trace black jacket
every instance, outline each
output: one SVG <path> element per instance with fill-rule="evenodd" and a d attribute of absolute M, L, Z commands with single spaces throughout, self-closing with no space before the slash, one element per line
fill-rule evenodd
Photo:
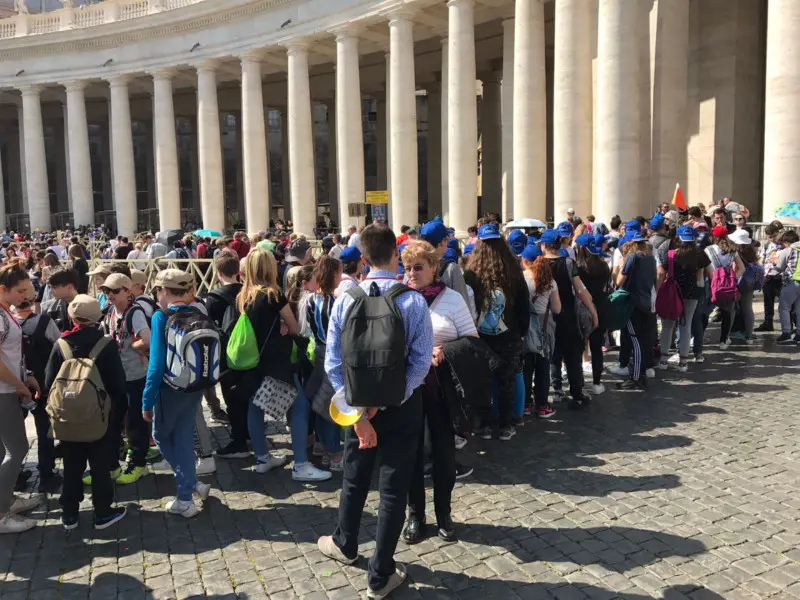
<path fill-rule="evenodd" d="M 116 343 L 112 340 L 105 347 L 97 357 L 96 365 L 101 375 L 103 386 L 111 399 L 112 411 L 122 411 L 123 415 L 127 405 L 126 386 L 126 378 Z M 68 334 L 62 338 L 72 347 L 74 357 L 79 358 L 87 357 L 96 343 L 103 335 L 99 329 L 93 328 L 84 328 Z M 64 361 L 64 357 L 59 347 L 59 342 L 53 346 L 46 368 L 42 395 L 45 404 L 48 394 Z"/>
<path fill-rule="evenodd" d="M 491 404 L 491 388 L 492 374 L 498 367 L 501 361 L 482 339 L 475 337 L 464 337 L 443 345 L 445 361 L 435 369 L 443 399 L 447 402 L 456 432 L 463 434 L 470 431 L 470 413 L 474 410 L 487 409 Z"/>
<path fill-rule="evenodd" d="M 216 325 L 221 328 L 225 312 L 228 306 L 232 304 L 235 306 L 236 298 L 242 287 L 242 283 L 234 283 L 221 286 L 215 289 L 206 296 L 205 303 L 209 316 Z"/>

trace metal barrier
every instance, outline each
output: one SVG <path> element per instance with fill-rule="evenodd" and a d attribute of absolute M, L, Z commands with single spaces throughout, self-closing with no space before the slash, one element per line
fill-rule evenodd
<path fill-rule="evenodd" d="M 187 272 L 193 275 L 195 280 L 195 296 L 204 296 L 219 285 L 213 259 L 166 259 L 162 258 L 154 259 L 102 259 L 94 258 L 89 260 L 90 271 L 102 264 L 118 264 L 125 265 L 132 269 L 142 270 L 147 277 L 145 292 L 149 294 L 153 290 L 156 274 L 161 271 L 170 268 L 176 268 Z M 93 280 L 90 284 L 90 289 L 95 291 Z M 141 265 L 145 268 L 140 269 Z"/>

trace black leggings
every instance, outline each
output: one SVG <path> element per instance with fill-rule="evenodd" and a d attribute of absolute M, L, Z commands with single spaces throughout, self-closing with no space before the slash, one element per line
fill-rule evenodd
<path fill-rule="evenodd" d="M 530 407 L 532 398 L 537 410 L 547 406 L 550 387 L 550 361 L 543 356 L 535 353 L 525 352 L 524 358 L 525 405 Z"/>
<path fill-rule="evenodd" d="M 556 330 L 554 354 L 551 363 L 551 379 L 553 390 L 560 391 L 562 387 L 561 363 L 565 363 L 570 390 L 570 394 L 575 401 L 580 401 L 583 396 L 583 388 L 584 380 L 582 366 L 582 354 L 585 344 L 573 323 L 566 324 L 562 321 L 557 324 Z"/>
<path fill-rule="evenodd" d="M 597 385 L 601 383 L 601 378 L 604 365 L 604 359 L 602 350 L 605 331 L 601 328 L 597 328 L 590 335 L 588 340 L 591 357 L 593 379 L 593 383 Z"/>

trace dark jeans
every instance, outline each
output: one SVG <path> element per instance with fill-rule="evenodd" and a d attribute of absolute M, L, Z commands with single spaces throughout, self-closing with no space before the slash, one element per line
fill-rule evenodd
<path fill-rule="evenodd" d="M 584 347 L 584 342 L 581 338 L 576 325 L 559 322 L 556 328 L 554 354 L 551 362 L 550 373 L 552 388 L 557 391 L 562 390 L 563 385 L 561 369 L 562 361 L 566 367 L 571 396 L 573 400 L 578 401 L 583 397 L 583 388 L 584 380 L 582 366 L 582 354 Z"/>
<path fill-rule="evenodd" d="M 376 549 L 368 564 L 368 586 L 375 591 L 385 586 L 389 578 L 395 571 L 394 553 L 405 521 L 405 509 L 423 427 L 422 391 L 418 389 L 403 405 L 379 411 L 371 422 L 377 434 L 378 444 L 376 448 L 360 449 L 358 437 L 352 427 L 347 428 L 344 447 L 343 481 L 340 499 L 338 524 L 333 535 L 334 542 L 347 557 L 356 557 L 358 553 L 358 538 L 361 520 L 375 465 L 379 467 L 379 491 L 380 497 L 377 526 L 375 534 Z"/>
<path fill-rule="evenodd" d="M 525 403 L 529 406 L 532 400 L 537 410 L 546 407 L 548 403 L 548 397 L 550 389 L 550 361 L 541 355 L 535 353 L 525 352 L 524 358 Z"/>
<path fill-rule="evenodd" d="M 126 393 L 128 402 L 126 420 L 126 428 L 131 450 L 131 459 L 134 466 L 142 467 L 146 466 L 146 457 L 149 446 L 151 428 L 150 424 L 144 421 L 142 417 L 142 397 L 146 379 L 142 379 L 134 381 L 126 382 Z"/>
<path fill-rule="evenodd" d="M 645 370 L 653 364 L 653 341 L 650 337 L 651 314 L 636 307 L 622 332 L 622 350 L 629 358 L 628 364 L 631 379 L 637 381 L 646 378 Z"/>
<path fill-rule="evenodd" d="M 736 312 L 736 306 L 734 304 L 726 308 L 720 307 L 721 319 L 720 340 L 720 344 L 726 342 L 732 329 L 733 324 Z"/>
<path fill-rule="evenodd" d="M 497 402 L 498 424 L 500 429 L 510 427 L 515 397 L 515 378 L 519 369 L 522 350 L 522 340 L 517 334 L 510 332 L 498 335 L 482 335 L 481 337 L 500 359 L 500 365 L 494 373 L 494 377 L 498 387 Z M 485 411 L 482 415 L 481 427 L 485 427 L 491 424 L 491 411 Z"/>
<path fill-rule="evenodd" d="M 113 438 L 108 435 L 98 441 L 89 443 L 79 442 L 60 442 L 63 453 L 63 487 L 59 502 L 63 508 L 64 515 L 77 515 L 79 511 L 79 505 L 84 497 L 84 487 L 82 478 L 88 461 L 92 476 L 92 500 L 95 516 L 99 518 L 107 516 L 111 513 L 111 505 L 113 501 L 113 486 L 108 467 L 109 453 L 116 455 L 117 450 L 114 444 L 118 438 Z"/>
<path fill-rule="evenodd" d="M 231 426 L 231 438 L 233 442 L 242 446 L 246 446 L 249 435 L 247 423 L 248 405 L 249 399 L 233 392 L 230 386 L 223 382 L 221 385 L 222 395 L 226 405 L 227 411 Z"/>
<path fill-rule="evenodd" d="M 693 346 L 692 350 L 695 357 L 702 355 L 704 347 L 704 334 L 709 322 L 710 307 L 706 296 L 702 296 L 698 301 L 698 305 L 693 316 L 691 327 L 691 334 L 693 338 Z"/>
<path fill-rule="evenodd" d="M 588 339 L 591 358 L 593 381 L 596 385 L 601 383 L 601 379 L 604 366 L 603 345 L 605 332 L 602 328 L 598 328 L 591 333 Z"/>
<path fill-rule="evenodd" d="M 37 435 L 38 459 L 37 469 L 42 477 L 53 473 L 55 466 L 55 449 L 54 440 L 48 435 L 51 424 L 44 404 L 38 404 L 36 408 L 31 413 L 33 417 Z"/>
<path fill-rule="evenodd" d="M 774 318 L 775 302 L 779 297 L 782 284 L 782 277 L 780 276 L 766 278 L 763 287 L 764 315 L 765 322 L 772 322 Z"/>
<path fill-rule="evenodd" d="M 451 514 L 451 495 L 455 483 L 456 467 L 454 433 L 449 407 L 441 394 L 435 371 L 433 367 L 427 376 L 423 389 L 423 412 L 426 418 L 430 433 L 432 472 L 435 511 L 437 522 L 440 526 L 446 523 Z M 424 436 L 420 435 L 415 465 L 408 494 L 409 516 L 425 520 L 424 447 Z"/>

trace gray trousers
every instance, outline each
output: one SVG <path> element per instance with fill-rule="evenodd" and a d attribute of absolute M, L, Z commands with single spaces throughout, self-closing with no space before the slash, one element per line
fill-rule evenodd
<path fill-rule="evenodd" d="M 779 300 L 779 311 L 782 333 L 787 334 L 791 334 L 791 319 L 790 314 L 793 306 L 796 314 L 800 315 L 800 282 L 794 281 L 790 281 L 789 283 L 785 283 L 781 289 Z M 796 325 L 796 333 L 800 335 L 800 318 L 798 318 Z"/>
<path fill-rule="evenodd" d="M 744 326 L 745 339 L 750 339 L 753 337 L 754 323 L 754 316 L 753 301 L 754 291 L 742 291 L 739 303 L 739 309 L 742 315 Z"/>
<path fill-rule="evenodd" d="M 684 301 L 684 316 L 680 322 L 667 320 L 662 318 L 662 327 L 659 340 L 661 352 L 661 361 L 666 361 L 671 343 L 674 329 L 677 322 L 679 333 L 678 337 L 679 355 L 681 359 L 688 359 L 691 339 L 691 326 L 693 317 L 699 301 L 695 299 L 688 299 Z"/>
<path fill-rule="evenodd" d="M 28 449 L 28 444 L 19 396 L 13 393 L 0 394 L 0 515 L 8 512 L 13 501 L 13 490 L 22 464 Z"/>

